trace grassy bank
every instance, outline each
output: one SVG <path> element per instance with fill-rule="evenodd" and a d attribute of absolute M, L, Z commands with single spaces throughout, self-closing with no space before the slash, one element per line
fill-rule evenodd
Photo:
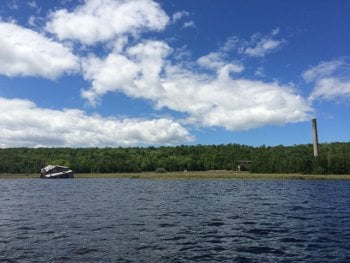
<path fill-rule="evenodd" d="M 104 174 L 100 173 L 75 174 L 75 178 L 118 178 L 141 179 L 240 179 L 283 180 L 350 180 L 350 175 L 315 175 L 293 174 L 264 174 L 242 173 L 238 173 L 227 171 L 208 171 L 204 172 L 180 172 L 158 173 L 149 172 L 139 173 L 108 173 Z M 39 174 L 0 174 L 0 179 L 26 179 L 39 178 Z"/>
<path fill-rule="evenodd" d="M 40 178 L 40 175 L 36 174 L 0 174 L 0 179 L 27 179 Z"/>
<path fill-rule="evenodd" d="M 105 174 L 78 174 L 74 177 L 79 178 L 120 178 L 143 179 L 253 179 L 276 180 L 338 180 L 350 180 L 350 175 L 314 175 L 292 174 L 264 174 L 242 173 L 229 172 L 225 171 L 221 171 L 217 172 L 210 171 L 208 172 L 180 172 L 158 173 L 146 172 L 148 173 L 127 173 Z"/>

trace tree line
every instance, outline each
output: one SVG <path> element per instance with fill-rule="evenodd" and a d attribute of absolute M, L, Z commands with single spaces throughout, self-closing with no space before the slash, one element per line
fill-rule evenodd
<path fill-rule="evenodd" d="M 329 143 L 320 145 L 320 157 L 314 158 L 312 144 L 288 146 L 264 146 L 255 147 L 237 144 L 217 145 L 184 145 L 172 147 L 165 146 L 159 147 L 95 148 L 10 148 L 0 149 L 0 173 L 40 173 L 40 169 L 46 165 L 51 164 L 68 166 L 77 173 L 106 173 L 154 171 L 158 168 L 163 168 L 169 171 L 183 171 L 236 170 L 241 160 L 251 161 L 250 171 L 256 173 L 293 173 L 316 174 L 350 174 L 350 143 Z"/>

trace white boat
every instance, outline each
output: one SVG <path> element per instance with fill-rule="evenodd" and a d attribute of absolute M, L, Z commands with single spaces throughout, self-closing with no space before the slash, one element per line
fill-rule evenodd
<path fill-rule="evenodd" d="M 63 166 L 53 165 L 49 165 L 41 169 L 41 178 L 48 179 L 67 178 L 74 178 L 73 172 L 70 168 Z"/>

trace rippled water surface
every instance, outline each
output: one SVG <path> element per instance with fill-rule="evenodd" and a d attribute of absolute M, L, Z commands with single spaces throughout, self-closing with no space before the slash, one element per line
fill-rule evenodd
<path fill-rule="evenodd" d="M 0 261 L 19 262 L 188 262 L 344 262 L 350 262 L 350 181 L 270 181 L 248 180 L 148 180 L 126 179 L 67 179 L 57 180 L 24 179 L 20 180 L 0 180 Z"/>

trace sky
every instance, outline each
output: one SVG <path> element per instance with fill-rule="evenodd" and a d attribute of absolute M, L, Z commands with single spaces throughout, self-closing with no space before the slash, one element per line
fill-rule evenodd
<path fill-rule="evenodd" d="M 0 0 L 0 148 L 17 147 L 110 147 L 225 144 L 234 143 L 254 146 L 307 144 L 312 142 L 311 119 L 317 118 L 320 143 L 350 142 L 350 1 L 346 0 L 264 0 L 200 0 L 60 0 Z"/>

